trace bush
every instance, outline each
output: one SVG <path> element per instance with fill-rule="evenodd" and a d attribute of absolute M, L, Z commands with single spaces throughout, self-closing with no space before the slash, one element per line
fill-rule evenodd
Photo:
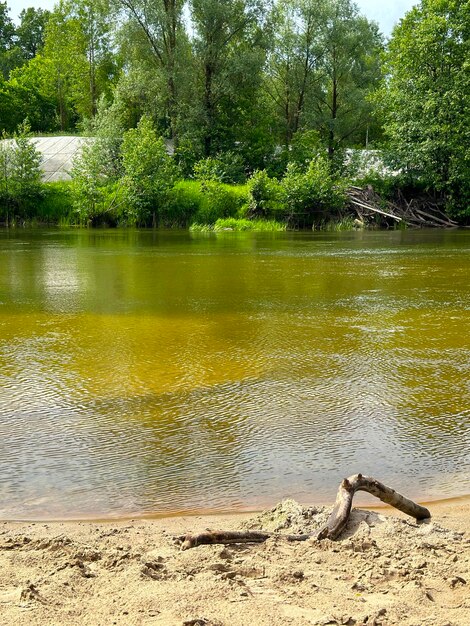
<path fill-rule="evenodd" d="M 238 154 L 231 151 L 226 152 L 220 153 L 215 157 L 207 157 L 198 161 L 194 166 L 193 173 L 196 180 L 207 182 L 209 181 L 236 184 L 244 183 L 246 179 L 244 168 L 244 163 L 242 157 Z"/>
<path fill-rule="evenodd" d="M 42 158 L 35 145 L 29 138 L 29 127 L 26 122 L 19 126 L 18 134 L 15 134 L 12 140 L 7 139 L 0 143 L 0 206 L 7 224 L 12 218 L 27 219 L 33 215 L 34 209 L 42 194 L 43 188 L 40 165 Z"/>
<path fill-rule="evenodd" d="M 69 181 L 56 181 L 43 184 L 43 193 L 37 205 L 36 216 L 41 223 L 52 224 L 70 224 L 74 219 L 72 195 L 72 183 Z"/>
<path fill-rule="evenodd" d="M 304 174 L 296 164 L 289 163 L 286 174 L 281 182 L 285 192 L 285 200 L 288 212 L 292 218 L 300 214 L 307 218 L 307 221 L 312 223 L 328 214 L 335 213 L 345 205 L 345 192 L 346 182 L 331 175 L 328 162 L 325 158 L 320 157 L 310 162 Z"/>
<path fill-rule="evenodd" d="M 157 136 L 155 129 L 151 120 L 143 116 L 135 129 L 128 130 L 123 136 L 122 153 L 122 161 L 125 174 L 122 180 L 123 184 L 127 191 L 128 206 L 134 211 L 137 223 L 147 224 L 152 216 L 154 223 L 158 218 L 159 212 L 163 212 L 168 202 L 170 192 L 178 176 L 178 169 L 173 159 L 167 152 L 165 144 L 162 138 Z"/>
<path fill-rule="evenodd" d="M 202 201 L 198 210 L 193 219 L 199 223 L 214 224 L 218 218 L 236 217 L 238 213 L 243 213 L 243 210 L 248 201 L 248 190 L 246 186 L 232 186 L 212 181 L 201 184 L 202 197 Z"/>
<path fill-rule="evenodd" d="M 166 227 L 187 227 L 191 222 L 201 206 L 204 199 L 201 189 L 201 183 L 194 181 L 189 181 L 183 180 L 177 182 L 169 192 L 167 205 L 160 213 L 162 225 Z"/>
<path fill-rule="evenodd" d="M 286 198 L 285 189 L 276 178 L 270 178 L 265 169 L 254 173 L 248 182 L 249 197 L 248 208 L 248 213 L 252 216 L 267 218 L 281 219 L 285 216 L 286 210 Z"/>

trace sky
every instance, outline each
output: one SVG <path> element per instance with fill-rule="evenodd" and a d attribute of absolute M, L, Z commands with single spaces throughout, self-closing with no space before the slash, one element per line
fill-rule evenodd
<path fill-rule="evenodd" d="M 386 36 L 390 35 L 392 29 L 395 23 L 413 6 L 418 3 L 418 0 L 355 0 L 361 11 L 367 17 L 378 22 L 381 30 Z M 7 3 L 11 10 L 9 15 L 16 21 L 18 16 L 22 9 L 32 6 L 36 8 L 52 9 L 56 0 L 7 0 Z"/>

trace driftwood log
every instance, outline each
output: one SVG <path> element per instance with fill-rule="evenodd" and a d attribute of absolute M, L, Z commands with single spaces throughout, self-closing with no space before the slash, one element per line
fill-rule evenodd
<path fill-rule="evenodd" d="M 319 540 L 327 539 L 336 540 L 340 535 L 347 523 L 351 512 L 353 498 L 356 491 L 365 491 L 417 520 L 429 519 L 431 515 L 428 509 L 410 500 L 373 478 L 357 474 L 344 479 L 340 485 L 332 512 L 326 524 L 318 533 L 301 535 L 282 535 L 278 533 L 274 533 L 259 531 L 210 531 L 195 535 L 189 534 L 182 538 L 181 550 L 185 550 L 206 544 L 260 543 L 271 537 L 278 537 L 290 541 L 304 541 L 311 538 Z"/>

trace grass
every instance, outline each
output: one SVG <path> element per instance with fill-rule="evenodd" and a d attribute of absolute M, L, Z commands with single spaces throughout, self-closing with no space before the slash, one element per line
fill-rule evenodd
<path fill-rule="evenodd" d="M 319 229 L 332 232 L 355 230 L 359 228 L 364 228 L 364 226 L 361 227 L 354 217 L 347 216 L 340 219 L 333 219 L 321 225 Z"/>
<path fill-rule="evenodd" d="M 231 218 L 220 218 L 213 224 L 205 224 L 195 223 L 190 226 L 190 232 L 227 232 L 231 231 L 238 232 L 279 232 L 286 231 L 287 228 L 285 224 L 271 220 L 254 220 Z"/>

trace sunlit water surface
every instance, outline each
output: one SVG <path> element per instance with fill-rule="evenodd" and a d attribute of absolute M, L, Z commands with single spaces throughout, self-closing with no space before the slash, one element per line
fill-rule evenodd
<path fill-rule="evenodd" d="M 373 475 L 410 496 L 425 499 L 470 493 L 470 338 L 469 327 L 470 231 L 254 234 L 192 235 L 186 232 L 88 231 L 0 231 L 0 518 L 46 518 L 251 509 L 271 504 L 288 495 L 306 503 L 332 501 L 341 477 L 360 471 Z"/>

